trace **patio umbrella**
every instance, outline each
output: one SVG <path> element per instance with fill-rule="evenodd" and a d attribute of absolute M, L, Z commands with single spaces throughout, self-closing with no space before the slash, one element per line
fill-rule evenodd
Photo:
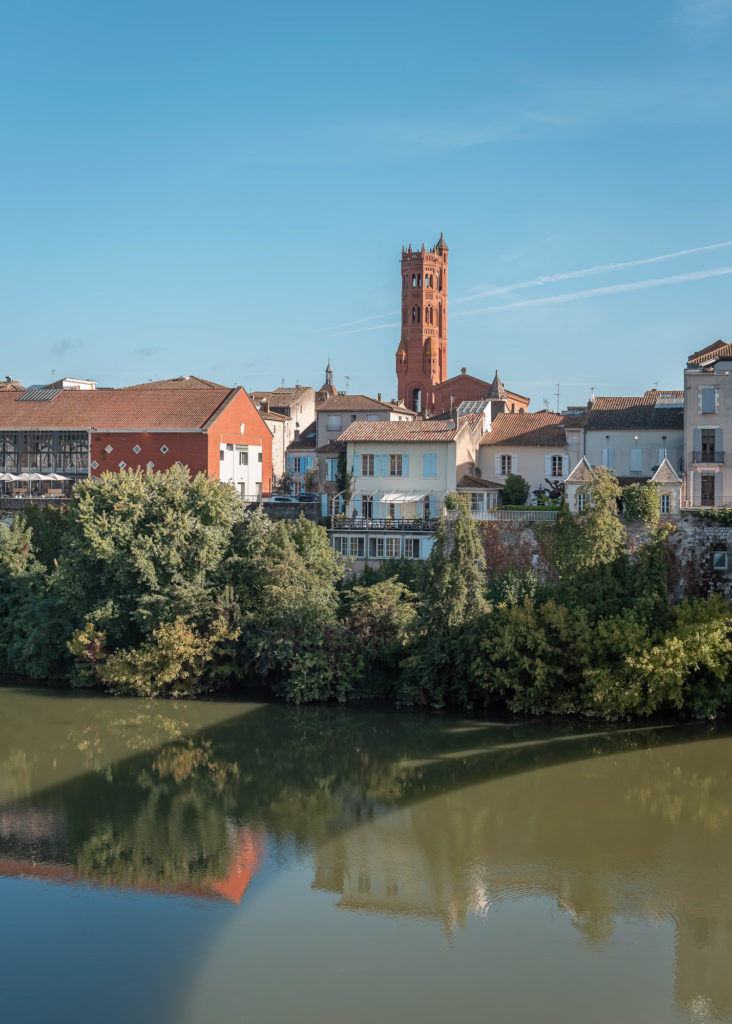
<path fill-rule="evenodd" d="M 30 482 L 34 478 L 30 473 L 24 472 L 15 476 L 14 478 L 16 482 Z"/>
<path fill-rule="evenodd" d="M 47 479 L 48 476 L 35 472 L 27 475 L 30 482 L 41 482 Z"/>
<path fill-rule="evenodd" d="M 10 473 L 2 472 L 0 475 L 0 481 L 5 482 L 9 482 L 14 481 L 18 478 L 14 474 Z"/>
<path fill-rule="evenodd" d="M 43 479 L 56 482 L 65 482 L 71 479 L 70 478 L 61 474 L 52 472 L 44 475 Z"/>

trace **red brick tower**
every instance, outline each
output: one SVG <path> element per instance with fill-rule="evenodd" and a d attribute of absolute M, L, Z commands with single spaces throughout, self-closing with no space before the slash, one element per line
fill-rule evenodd
<path fill-rule="evenodd" d="M 411 245 L 406 250 L 402 248 L 401 264 L 402 286 L 402 318 L 401 337 L 396 356 L 398 396 L 411 410 L 428 411 L 433 407 L 433 387 L 447 378 L 447 324 L 448 248 L 442 235 L 432 250 L 413 251 Z"/>

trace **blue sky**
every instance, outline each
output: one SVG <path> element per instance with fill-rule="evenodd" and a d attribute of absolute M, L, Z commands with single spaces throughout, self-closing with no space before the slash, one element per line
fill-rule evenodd
<path fill-rule="evenodd" d="M 330 354 L 339 388 L 394 394 L 402 243 L 433 245 L 442 230 L 450 247 L 449 369 L 491 378 L 495 369 L 538 410 L 561 387 L 562 404 L 585 401 L 589 394 L 633 394 L 651 386 L 680 387 L 685 356 L 720 337 L 732 339 L 732 0 L 673 0 L 607 4 L 537 0 L 490 3 L 255 4 L 156 0 L 5 0 L 0 9 L 0 217 L 1 372 L 31 384 L 62 375 L 90 377 L 113 386 L 186 372 L 260 389 L 285 381 L 320 384 Z"/>

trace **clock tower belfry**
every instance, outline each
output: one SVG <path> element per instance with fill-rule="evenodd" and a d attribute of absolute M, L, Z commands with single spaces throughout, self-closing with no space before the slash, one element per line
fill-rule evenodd
<path fill-rule="evenodd" d="M 427 252 L 423 244 L 420 251 L 401 248 L 401 336 L 396 355 L 398 397 L 408 408 L 423 412 L 431 410 L 433 403 L 432 387 L 447 378 L 447 325 L 448 247 L 441 232 L 439 241 Z"/>

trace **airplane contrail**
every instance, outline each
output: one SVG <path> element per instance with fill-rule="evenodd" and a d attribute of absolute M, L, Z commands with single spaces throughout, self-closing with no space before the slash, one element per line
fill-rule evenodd
<path fill-rule="evenodd" d="M 639 290 L 674 284 L 678 284 L 732 274 L 732 265 L 707 270 L 669 276 L 664 278 L 645 279 L 640 281 L 623 283 L 533 299 L 527 299 L 504 304 L 462 311 L 452 314 L 453 318 L 541 305 L 557 304 L 602 295 Z"/>
<path fill-rule="evenodd" d="M 712 251 L 732 246 L 732 240 L 629 261 L 592 266 L 587 268 L 547 275 L 503 286 L 490 286 L 468 296 L 451 300 L 451 305 L 468 302 L 493 295 L 499 295 L 514 291 L 532 288 L 571 279 L 593 276 L 601 273 L 641 266 L 689 255 Z"/>

